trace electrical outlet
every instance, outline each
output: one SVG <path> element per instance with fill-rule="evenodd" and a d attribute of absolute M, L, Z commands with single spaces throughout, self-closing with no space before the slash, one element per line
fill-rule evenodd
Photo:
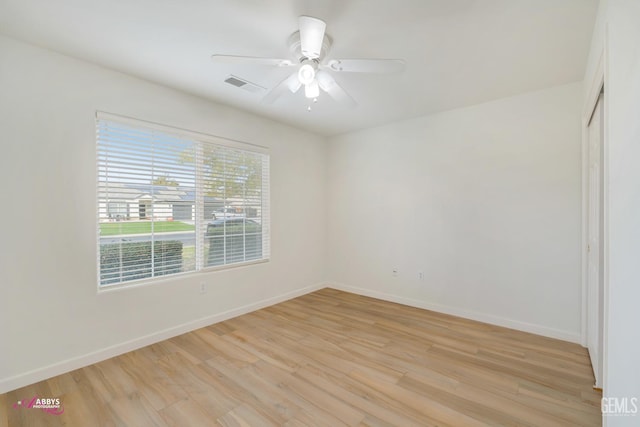
<path fill-rule="evenodd" d="M 424 273 L 422 272 L 418 272 L 418 274 L 417 275 L 419 280 L 424 280 Z"/>
<path fill-rule="evenodd" d="M 395 277 L 399 276 L 398 275 L 398 268 L 396 267 L 395 266 L 392 270 L 392 275 Z"/>
<path fill-rule="evenodd" d="M 204 282 L 200 282 L 200 294 L 202 294 L 206 293 L 206 283 Z"/>

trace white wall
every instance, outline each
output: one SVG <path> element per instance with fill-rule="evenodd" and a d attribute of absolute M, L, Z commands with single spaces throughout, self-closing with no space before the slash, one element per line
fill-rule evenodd
<path fill-rule="evenodd" d="M 605 337 L 604 396 L 622 399 L 638 398 L 637 406 L 640 410 L 640 276 L 640 178 L 640 24 L 640 3 L 636 0 L 601 0 L 598 17 L 600 31 L 595 32 L 585 78 L 587 85 L 592 79 L 601 50 L 605 50 L 604 76 L 606 120 L 605 131 L 605 177 L 608 196 L 606 207 L 608 218 L 606 226 L 608 254 L 605 305 Z M 604 416 L 605 426 L 638 426 L 640 414 L 633 416 Z"/>
<path fill-rule="evenodd" d="M 114 354 L 284 298 L 303 293 L 322 282 L 324 272 L 326 147 L 324 138 L 58 54 L 0 36 L 0 184 L 1 188 L 0 231 L 0 393 Z M 272 262 L 248 267 L 169 279 L 158 284 L 96 294 L 96 229 L 95 110 L 111 112 L 267 146 L 271 149 Z M 206 281 L 209 292 L 199 295 L 199 282 Z"/>
<path fill-rule="evenodd" d="M 609 100 L 609 145 L 608 149 L 609 189 L 609 280 L 607 371 L 605 386 L 607 396 L 624 397 L 635 397 L 640 405 L 640 160 L 640 3 L 636 0 L 610 0 L 608 25 L 609 31 L 609 78 L 605 84 Z M 639 425 L 640 413 L 632 419 L 611 421 L 608 425 Z"/>
<path fill-rule="evenodd" d="M 605 65 L 600 63 L 605 61 L 603 54 L 604 50 L 606 27 L 606 12 L 608 5 L 608 0 L 599 0 L 598 6 L 598 10 L 594 24 L 587 62 L 585 69 L 585 75 L 583 89 L 583 96 L 584 100 L 598 94 L 592 94 L 592 92 L 598 90 L 592 86 L 601 83 L 594 78 L 598 74 L 603 71 L 599 68 Z M 583 106 L 591 111 L 583 111 L 583 113 L 591 113 L 593 106 L 591 105 L 587 106 Z"/>
<path fill-rule="evenodd" d="M 329 230 L 328 277 L 336 287 L 578 342 L 580 337 L 581 288 L 580 274 L 581 146 L 580 117 L 582 86 L 576 83 L 462 109 L 450 111 L 335 137 L 330 141 L 328 177 L 328 224 Z M 398 277 L 392 277 L 392 267 L 398 267 Z M 418 272 L 424 272 L 424 280 L 418 279 Z"/>

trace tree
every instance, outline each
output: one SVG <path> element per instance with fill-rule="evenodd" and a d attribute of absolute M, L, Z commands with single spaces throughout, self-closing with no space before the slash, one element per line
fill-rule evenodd
<path fill-rule="evenodd" d="M 179 185 L 178 181 L 173 180 L 167 175 L 161 175 L 163 176 L 159 176 L 153 180 L 151 181 L 152 185 L 164 186 L 173 187 L 178 187 Z"/>
<path fill-rule="evenodd" d="M 203 145 L 202 150 L 205 179 L 204 180 L 204 191 L 207 196 L 222 198 L 260 198 L 262 190 L 262 156 L 258 154 L 211 145 Z M 186 150 L 181 153 L 180 160 L 183 164 L 194 164 L 195 157 L 192 150 Z"/>

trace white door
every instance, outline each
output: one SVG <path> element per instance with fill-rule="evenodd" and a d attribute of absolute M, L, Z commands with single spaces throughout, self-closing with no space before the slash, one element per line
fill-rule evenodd
<path fill-rule="evenodd" d="M 588 246 L 587 325 L 587 342 L 596 381 L 595 387 L 602 388 L 603 353 L 603 316 L 604 298 L 603 281 L 604 275 L 603 266 L 604 262 L 603 239 L 604 228 L 603 207 L 603 166 L 602 168 L 604 126 L 603 95 L 601 94 L 596 104 L 588 129 L 589 150 L 588 209 Z"/>

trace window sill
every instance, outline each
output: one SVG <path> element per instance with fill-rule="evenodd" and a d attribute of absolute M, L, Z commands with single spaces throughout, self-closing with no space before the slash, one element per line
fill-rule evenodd
<path fill-rule="evenodd" d="M 266 258 L 264 259 L 256 260 L 211 267 L 207 267 L 201 270 L 156 277 L 137 280 L 111 285 L 106 285 L 102 286 L 98 285 L 97 290 L 97 294 L 104 294 L 133 288 L 137 288 L 152 285 L 156 285 L 176 280 L 181 278 L 196 277 L 201 274 L 206 273 L 219 272 L 238 269 L 260 264 L 264 264 L 270 262 L 270 258 Z"/>

